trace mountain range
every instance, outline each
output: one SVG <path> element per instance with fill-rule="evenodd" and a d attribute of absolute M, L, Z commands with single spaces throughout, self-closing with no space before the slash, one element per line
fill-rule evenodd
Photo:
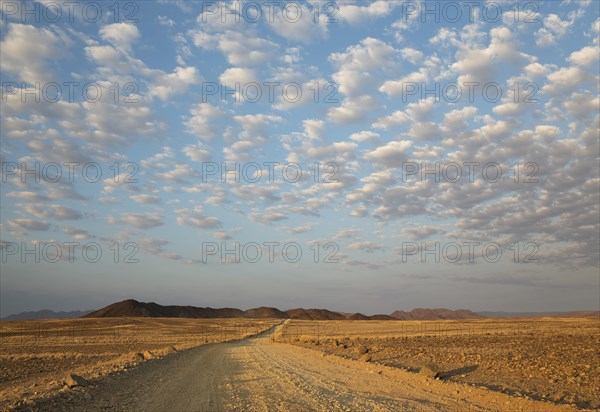
<path fill-rule="evenodd" d="M 466 309 L 453 310 L 442 308 L 417 308 L 410 311 L 396 311 L 390 314 L 367 315 L 360 313 L 347 313 L 314 308 L 308 309 L 298 308 L 282 311 L 276 308 L 268 307 L 261 307 L 245 310 L 234 308 L 218 308 L 170 305 L 166 306 L 151 302 L 140 302 L 133 299 L 130 299 L 115 303 L 95 311 L 56 312 L 49 310 L 43 310 L 35 312 L 26 312 L 1 318 L 5 321 L 35 319 L 62 319 L 83 317 L 87 318 L 108 317 L 166 317 L 189 318 L 268 318 L 314 320 L 450 320 L 494 318 L 543 317 L 600 317 L 600 311 L 554 312 L 481 312 L 477 313 Z"/>

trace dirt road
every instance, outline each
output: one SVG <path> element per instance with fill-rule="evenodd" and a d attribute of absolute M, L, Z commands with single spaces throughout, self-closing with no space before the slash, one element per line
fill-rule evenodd
<path fill-rule="evenodd" d="M 36 403 L 35 409 L 169 411 L 371 411 L 560 411 L 571 410 L 570 406 L 558 406 L 510 396 L 471 386 L 428 379 L 422 376 L 384 366 L 332 356 L 325 356 L 317 351 L 288 344 L 274 343 L 268 338 L 275 330 L 240 341 L 205 345 L 176 353 L 165 358 L 148 361 L 131 370 L 107 378 L 77 392 L 63 393 L 60 397 Z"/>

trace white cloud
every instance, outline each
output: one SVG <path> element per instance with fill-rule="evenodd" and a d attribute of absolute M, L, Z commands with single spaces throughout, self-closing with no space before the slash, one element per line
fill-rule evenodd
<path fill-rule="evenodd" d="M 26 230 L 39 231 L 44 231 L 49 229 L 50 225 L 48 222 L 41 221 L 37 221 L 32 219 L 24 218 L 18 218 L 16 219 L 8 220 L 7 223 L 10 226 L 17 228 Z"/>
<path fill-rule="evenodd" d="M 167 74 L 163 72 L 159 72 L 156 74 L 154 83 L 149 86 L 150 95 L 157 95 L 161 100 L 166 101 L 170 98 L 172 94 L 185 92 L 190 85 L 198 84 L 202 79 L 195 67 L 176 67 L 173 73 Z"/>
<path fill-rule="evenodd" d="M 278 44 L 271 41 L 260 38 L 248 32 L 242 32 L 227 30 L 223 33 L 213 34 L 209 34 L 199 31 L 190 31 L 195 46 L 210 50 L 218 49 L 226 58 L 229 63 L 234 66 L 252 66 L 263 65 L 270 61 L 276 54 L 279 48 Z"/>
<path fill-rule="evenodd" d="M 335 16 L 342 20 L 355 25 L 368 23 L 373 19 L 388 16 L 394 7 L 398 6 L 398 2 L 392 1 L 377 0 L 365 6 L 364 3 L 356 2 L 357 4 L 339 3 L 339 9 Z"/>
<path fill-rule="evenodd" d="M 2 51 L 2 58 L 0 62 L 0 68 L 4 71 L 14 74 L 20 80 L 34 85 L 36 82 L 47 83 L 54 80 L 52 70 L 48 60 L 54 59 L 61 56 L 63 50 L 61 46 L 62 42 L 56 34 L 50 30 L 45 28 L 39 28 L 29 25 L 10 23 L 7 27 L 3 27 L 2 31 L 7 30 L 3 40 L 0 44 L 0 48 Z"/>
<path fill-rule="evenodd" d="M 562 68 L 547 75 L 548 83 L 541 88 L 542 92 L 552 95 L 563 95 L 572 92 L 585 83 L 592 80 L 592 76 L 578 67 L 572 66 L 574 67 Z"/>
<path fill-rule="evenodd" d="M 222 222 L 216 217 L 207 216 L 204 211 L 202 207 L 198 205 L 191 209 L 184 208 L 176 210 L 175 213 L 179 215 L 176 219 L 177 223 L 184 225 L 190 225 L 198 228 L 205 229 L 211 229 L 218 228 L 222 226 Z"/>
<path fill-rule="evenodd" d="M 577 65 L 586 67 L 591 65 L 596 62 L 600 60 L 598 47 L 587 46 L 578 51 L 574 52 L 569 56 L 568 60 L 572 63 Z"/>
<path fill-rule="evenodd" d="M 350 139 L 359 142 L 375 142 L 379 141 L 379 139 L 380 135 L 378 133 L 370 131 L 363 131 L 355 133 L 349 136 Z"/>
<path fill-rule="evenodd" d="M 383 244 L 377 244 L 371 241 L 363 241 L 361 242 L 355 242 L 348 245 L 349 248 L 356 250 L 362 251 L 368 253 L 373 253 L 376 251 L 386 250 Z"/>
<path fill-rule="evenodd" d="M 163 218 L 159 215 L 150 213 L 142 214 L 129 213 L 121 214 L 120 222 L 126 224 L 142 229 L 147 229 L 154 228 L 160 226 L 164 224 Z"/>
<path fill-rule="evenodd" d="M 378 165 L 386 168 L 399 166 L 402 162 L 407 160 L 408 158 L 407 150 L 412 147 L 412 142 L 407 140 L 400 141 L 393 141 L 379 147 L 372 151 L 365 154 L 363 158 Z"/>
<path fill-rule="evenodd" d="M 370 112 L 374 112 L 380 108 L 380 105 L 374 97 L 369 95 L 363 95 L 359 97 L 350 99 L 344 99 L 339 107 L 334 107 L 329 110 L 327 115 L 330 121 L 341 124 L 352 123 L 356 123 L 365 120 Z"/>
<path fill-rule="evenodd" d="M 368 93 L 376 86 L 381 76 L 380 71 L 392 70 L 394 66 L 394 57 L 397 55 L 398 51 L 384 42 L 378 39 L 367 37 L 358 44 L 350 46 L 343 52 L 339 53 L 332 53 L 329 57 L 330 62 L 339 70 L 331 76 L 339 85 L 339 91 L 348 96 L 356 96 Z"/>
<path fill-rule="evenodd" d="M 210 121 L 213 119 L 217 119 L 225 117 L 226 113 L 219 108 L 208 103 L 200 103 L 193 106 L 190 110 L 191 115 L 185 122 L 188 131 L 195 136 L 202 140 L 209 141 L 213 139 L 218 130 Z"/>
<path fill-rule="evenodd" d="M 309 43 L 320 38 L 326 38 L 328 34 L 328 26 L 327 19 L 323 17 L 316 22 L 314 20 L 314 15 L 312 11 L 307 8 L 304 4 L 298 2 L 296 3 L 290 3 L 294 6 L 290 8 L 288 13 L 285 18 L 279 3 L 275 3 L 274 19 L 269 22 L 270 27 L 279 35 L 291 41 L 299 41 L 305 43 Z"/>
<path fill-rule="evenodd" d="M 126 23 L 114 23 L 102 27 L 99 32 L 101 37 L 112 44 L 116 47 L 125 51 L 130 51 L 132 44 L 138 40 L 141 37 L 138 29 L 134 24 Z"/>
<path fill-rule="evenodd" d="M 156 204 L 161 203 L 161 199 L 160 196 L 154 195 L 145 194 L 141 194 L 139 195 L 134 195 L 130 196 L 131 199 L 140 204 Z"/>
<path fill-rule="evenodd" d="M 192 160 L 198 162 L 207 162 L 211 160 L 211 151 L 201 144 L 194 145 L 186 145 L 182 150 L 183 153 Z"/>

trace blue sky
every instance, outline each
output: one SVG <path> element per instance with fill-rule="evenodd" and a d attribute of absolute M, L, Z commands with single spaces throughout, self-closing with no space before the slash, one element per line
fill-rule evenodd
<path fill-rule="evenodd" d="M 599 263 L 598 55 L 600 22 L 598 3 L 590 1 L 522 2 L 392 2 L 246 2 L 119 2 L 117 8 L 102 2 L 75 2 L 70 11 L 65 2 L 2 2 L 1 42 L 2 100 L 2 227 L 1 315 L 24 310 L 96 308 L 129 297 L 166 304 L 249 307 L 264 305 L 286 308 L 302 306 L 377 313 L 420 307 L 470 308 L 476 310 L 561 310 L 598 309 Z M 222 166 L 249 172 L 236 181 L 231 173 L 223 183 Z M 221 258 L 222 249 L 233 250 L 240 243 L 239 263 L 232 252 Z M 258 165 L 264 170 L 261 176 L 251 175 Z M 266 173 L 273 164 L 273 179 Z"/>

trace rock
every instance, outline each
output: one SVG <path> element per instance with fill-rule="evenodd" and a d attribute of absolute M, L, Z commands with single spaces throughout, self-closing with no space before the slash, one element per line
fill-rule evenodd
<path fill-rule="evenodd" d="M 144 351 L 142 355 L 145 360 L 154 359 L 156 357 L 153 353 L 149 351 Z"/>
<path fill-rule="evenodd" d="M 144 355 L 142 353 L 136 352 L 138 353 L 133 353 L 131 356 L 131 360 L 134 361 L 139 361 L 144 360 Z"/>
<path fill-rule="evenodd" d="M 430 368 L 426 366 L 424 366 L 419 370 L 419 374 L 425 376 L 425 377 L 435 379 L 439 377 L 439 372 L 437 372 Z"/>
<path fill-rule="evenodd" d="M 372 359 L 371 355 L 364 353 L 359 359 L 364 362 L 370 362 Z"/>
<path fill-rule="evenodd" d="M 88 401 L 91 401 L 92 399 L 92 395 L 88 392 L 87 391 L 84 395 L 84 399 Z"/>
<path fill-rule="evenodd" d="M 361 354 L 365 354 L 369 352 L 369 348 L 368 348 L 365 346 L 359 346 L 357 350 L 358 354 L 363 355 Z"/>
<path fill-rule="evenodd" d="M 78 375 L 74 374 L 69 374 L 65 380 L 65 386 L 66 384 L 68 388 L 73 388 L 79 386 L 84 387 L 88 385 L 88 381 L 82 377 Z"/>

